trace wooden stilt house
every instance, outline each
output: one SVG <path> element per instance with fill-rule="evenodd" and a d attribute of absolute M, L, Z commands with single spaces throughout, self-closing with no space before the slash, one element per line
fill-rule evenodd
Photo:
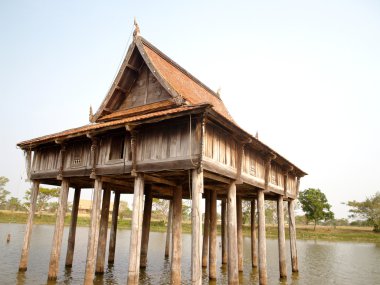
<path fill-rule="evenodd" d="M 228 284 L 238 284 L 238 271 L 242 269 L 243 256 L 242 247 L 242 200 L 250 200 L 252 204 L 252 265 L 259 267 L 261 285 L 266 283 L 266 259 L 264 199 L 277 200 L 279 221 L 279 261 L 281 278 L 286 276 L 283 201 L 288 201 L 292 264 L 293 272 L 298 270 L 295 238 L 294 201 L 297 197 L 300 180 L 306 173 L 257 139 L 240 128 L 228 112 L 220 97 L 141 36 L 137 24 L 133 40 L 114 82 L 97 112 L 89 117 L 92 124 L 21 142 L 17 145 L 27 153 L 29 174 L 33 187 L 30 210 L 19 269 L 26 271 L 35 204 L 40 183 L 61 186 L 61 191 L 48 273 L 49 279 L 56 279 L 62 242 L 63 224 L 69 187 L 74 188 L 75 192 L 66 261 L 66 266 L 71 266 L 73 262 L 76 220 L 81 189 L 90 188 L 93 192 L 90 231 L 86 264 L 85 283 L 92 283 L 95 272 L 104 273 L 109 208 L 111 191 L 115 194 L 109 248 L 109 262 L 114 262 L 118 207 L 121 194 L 129 193 L 134 195 L 128 271 L 128 284 L 138 284 L 139 267 L 149 266 L 147 259 L 151 205 L 153 197 L 171 200 L 172 253 L 172 284 L 181 284 L 181 215 L 182 199 L 192 199 L 192 257 L 191 272 L 192 284 L 201 284 L 202 266 L 208 263 L 210 280 L 216 278 L 216 226 L 217 222 L 216 201 L 222 200 L 222 263 L 228 262 Z M 200 202 L 205 197 L 206 211 L 202 240 L 202 216 Z M 256 246 L 256 228 L 255 209 L 257 204 L 258 214 L 258 246 Z"/>

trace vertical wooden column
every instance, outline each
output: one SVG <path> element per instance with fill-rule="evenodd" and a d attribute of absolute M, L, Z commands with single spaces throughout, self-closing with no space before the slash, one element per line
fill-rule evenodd
<path fill-rule="evenodd" d="M 61 250 L 62 238 L 64 227 L 64 220 L 67 207 L 67 201 L 69 189 L 69 182 L 66 178 L 62 180 L 60 195 L 59 198 L 59 203 L 57 212 L 55 228 L 53 238 L 49 267 L 48 278 L 50 280 L 56 280 L 59 268 L 59 261 Z"/>
<path fill-rule="evenodd" d="M 169 257 L 170 245 L 170 233 L 172 226 L 172 215 L 173 205 L 172 200 L 170 200 L 169 209 L 168 217 L 167 228 L 166 238 L 165 249 L 165 258 L 168 257 Z"/>
<path fill-rule="evenodd" d="M 134 187 L 133 210 L 132 216 L 131 235 L 130 240 L 129 259 L 128 280 L 128 284 L 131 285 L 138 284 L 139 276 L 139 270 L 141 243 L 142 226 L 143 208 L 144 184 L 144 179 L 143 174 L 137 173 L 135 178 Z"/>
<path fill-rule="evenodd" d="M 242 201 L 241 197 L 237 196 L 236 201 L 237 205 L 236 209 L 237 213 L 237 237 L 238 257 L 238 269 L 241 273 L 243 270 L 243 233 L 242 222 L 243 224 L 242 215 Z"/>
<path fill-rule="evenodd" d="M 238 253 L 237 244 L 237 228 L 236 205 L 236 185 L 234 181 L 229 185 L 228 194 L 228 201 L 227 199 L 228 207 L 228 284 L 234 285 L 239 283 L 238 276 L 238 268 L 237 251 Z"/>
<path fill-rule="evenodd" d="M 289 222 L 289 226 L 290 246 L 292 268 L 292 272 L 298 272 L 298 260 L 296 242 L 296 230 L 295 217 L 294 210 L 295 200 L 289 200 L 288 202 Z"/>
<path fill-rule="evenodd" d="M 210 249 L 209 256 L 209 279 L 216 279 L 216 275 L 217 251 L 217 208 L 216 210 L 217 204 L 217 194 L 215 190 L 212 190 L 210 194 L 210 224 L 209 251 Z"/>
<path fill-rule="evenodd" d="M 279 264 L 280 278 L 286 278 L 287 275 L 286 270 L 286 259 L 285 238 L 285 231 L 284 218 L 283 203 L 283 199 L 282 195 L 278 195 L 277 200 L 277 206 L 278 228 L 278 236 L 279 258 Z"/>
<path fill-rule="evenodd" d="M 74 253 L 75 243 L 76 230 L 78 213 L 80 199 L 81 189 L 79 188 L 75 188 L 73 204 L 71 214 L 71 219 L 69 231 L 67 250 L 66 257 L 65 266 L 68 267 L 72 267 Z"/>
<path fill-rule="evenodd" d="M 102 182 L 100 177 L 96 177 L 93 190 L 92 197 L 92 205 L 90 226 L 88 234 L 87 256 L 86 261 L 85 275 L 84 284 L 93 284 L 93 280 L 95 271 L 95 265 L 97 250 L 99 233 L 100 215 L 101 192 L 102 190 Z"/>
<path fill-rule="evenodd" d="M 112 216 L 112 223 L 110 231 L 109 253 L 108 257 L 108 261 L 109 265 L 114 263 L 115 253 L 116 244 L 117 228 L 118 216 L 120 200 L 120 194 L 119 192 L 115 192 Z"/>
<path fill-rule="evenodd" d="M 149 243 L 150 224 L 151 220 L 152 202 L 152 195 L 151 188 L 146 186 L 145 193 L 144 210 L 143 214 L 142 235 L 141 247 L 140 262 L 140 268 L 145 268 L 147 264 L 148 245 Z"/>
<path fill-rule="evenodd" d="M 257 267 L 258 258 L 257 253 L 257 242 L 256 223 L 256 201 L 254 198 L 251 202 L 251 255 L 252 267 L 255 268 Z"/>
<path fill-rule="evenodd" d="M 39 190 L 39 182 L 33 179 L 33 183 L 31 191 L 30 205 L 28 217 L 26 226 L 25 231 L 23 244 L 21 256 L 19 266 L 19 271 L 26 271 L 27 269 L 28 260 L 30 244 L 31 235 L 32 233 L 33 221 L 36 205 L 37 198 Z"/>
<path fill-rule="evenodd" d="M 171 284 L 181 284 L 181 267 L 182 245 L 182 239 L 181 235 L 182 231 L 182 186 L 177 186 L 173 193 L 173 210 L 172 233 L 172 249 L 171 272 Z"/>
<path fill-rule="evenodd" d="M 265 222 L 265 218 L 264 195 L 264 190 L 259 190 L 258 193 L 258 217 L 259 221 L 258 228 L 258 241 L 259 263 L 259 284 L 267 284 L 267 271 L 266 262 L 266 234 L 265 229 L 266 231 Z"/>
<path fill-rule="evenodd" d="M 104 273 L 104 269 L 106 250 L 107 239 L 108 225 L 109 212 L 110 200 L 111 191 L 107 186 L 103 191 L 102 206 L 101 211 L 100 226 L 98 243 L 96 263 L 96 274 L 102 274 Z"/>
<path fill-rule="evenodd" d="M 226 199 L 222 199 L 221 208 L 221 217 L 222 221 L 221 222 L 221 229 L 222 249 L 222 264 L 227 264 L 227 260 L 228 256 L 227 254 L 228 250 L 228 246 L 227 242 L 228 240 L 227 227 L 227 219 L 228 221 L 227 214 L 227 210 Z"/>
<path fill-rule="evenodd" d="M 202 216 L 201 212 L 200 207 L 201 196 L 203 191 L 203 170 L 194 169 L 192 172 L 192 215 L 192 229 L 191 264 L 191 281 L 193 285 L 198 285 L 202 284 L 202 271 L 201 269 L 202 265 L 201 263 L 202 245 L 201 241 L 202 237 L 201 229 L 202 223 Z"/>
<path fill-rule="evenodd" d="M 202 258 L 202 267 L 207 267 L 208 262 L 209 250 L 209 238 L 210 218 L 210 192 L 209 190 L 205 190 L 205 209 L 204 222 L 203 239 Z"/>

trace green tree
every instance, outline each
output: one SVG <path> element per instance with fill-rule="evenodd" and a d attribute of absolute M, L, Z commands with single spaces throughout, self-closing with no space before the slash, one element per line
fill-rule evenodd
<path fill-rule="evenodd" d="M 306 218 L 310 221 L 314 221 L 314 231 L 318 222 L 322 220 L 330 220 L 334 218 L 334 214 L 331 210 L 331 205 L 329 204 L 325 195 L 320 189 L 310 188 L 300 192 L 299 197 L 299 201 L 301 204 L 302 209 L 305 213 Z"/>
<path fill-rule="evenodd" d="M 353 214 L 349 217 L 358 217 L 366 219 L 367 222 L 374 227 L 373 231 L 376 232 L 380 232 L 380 192 L 378 192 L 371 197 L 367 197 L 365 201 L 361 202 L 353 201 L 348 201 L 347 204 L 351 209 L 348 211 Z"/>
<path fill-rule="evenodd" d="M 120 201 L 119 206 L 119 210 L 118 215 L 119 213 L 119 218 L 122 220 L 126 218 L 131 218 L 132 214 L 132 212 L 129 208 L 128 206 L 128 202 L 124 201 Z"/>
<path fill-rule="evenodd" d="M 152 215 L 156 216 L 154 217 L 161 220 L 165 222 L 166 224 L 167 220 L 169 211 L 170 204 L 169 200 L 154 198 L 153 197 L 152 210 Z"/>
<path fill-rule="evenodd" d="M 7 196 L 11 193 L 8 191 L 4 188 L 9 181 L 9 179 L 3 176 L 0 176 L 0 209 L 4 209 L 7 205 Z"/>
<path fill-rule="evenodd" d="M 182 206 L 182 218 L 185 222 L 186 221 L 191 219 L 191 206 L 189 200 L 184 200 Z"/>
<path fill-rule="evenodd" d="M 36 209 L 36 210 L 41 216 L 41 212 L 47 210 L 49 206 L 49 202 L 53 199 L 59 197 L 59 195 L 61 188 L 57 187 L 58 188 L 47 188 L 39 187 L 39 192 L 37 196 Z M 24 198 L 26 201 L 23 205 L 27 208 L 29 208 L 30 204 L 31 192 L 31 190 L 27 190 Z"/>
<path fill-rule="evenodd" d="M 7 205 L 7 209 L 11 211 L 25 211 L 25 208 L 22 203 L 19 199 L 15 197 L 11 197 L 8 201 Z"/>

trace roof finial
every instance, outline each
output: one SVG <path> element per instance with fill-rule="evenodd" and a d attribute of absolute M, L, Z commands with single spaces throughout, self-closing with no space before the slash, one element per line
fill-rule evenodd
<path fill-rule="evenodd" d="M 221 87 L 219 87 L 216 92 L 216 94 L 220 99 L 221 95 Z"/>
<path fill-rule="evenodd" d="M 259 138 L 259 135 L 257 130 L 256 133 L 255 137 L 258 141 Z"/>
<path fill-rule="evenodd" d="M 89 115 L 89 121 L 92 122 L 93 116 L 93 112 L 92 107 L 90 104 Z"/>
<path fill-rule="evenodd" d="M 134 38 L 137 38 L 135 37 L 140 36 L 140 29 L 136 19 L 136 16 L 134 19 L 134 23 L 135 29 L 133 33 Z"/>

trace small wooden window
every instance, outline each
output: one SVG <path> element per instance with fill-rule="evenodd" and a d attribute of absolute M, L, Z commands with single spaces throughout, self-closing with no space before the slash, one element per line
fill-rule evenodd
<path fill-rule="evenodd" d="M 125 136 L 121 135 L 116 136 L 112 137 L 111 142 L 109 158 L 109 160 L 113 160 L 122 159 L 124 158 L 124 152 Z"/>
<path fill-rule="evenodd" d="M 80 145 L 75 145 L 73 151 L 72 157 L 71 166 L 74 167 L 82 166 L 83 164 L 83 145 L 79 144 Z"/>

